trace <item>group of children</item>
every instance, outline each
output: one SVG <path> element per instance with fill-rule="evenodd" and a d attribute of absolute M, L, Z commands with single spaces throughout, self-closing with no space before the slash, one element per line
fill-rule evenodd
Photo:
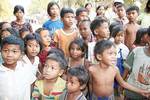
<path fill-rule="evenodd" d="M 125 100 L 149 100 L 150 96 L 150 69 L 149 65 L 150 59 L 150 28 L 140 28 L 136 21 L 139 13 L 139 10 L 137 6 L 131 6 L 127 9 L 125 15 L 125 9 L 122 3 L 115 4 L 118 17 L 114 18 L 111 24 L 110 24 L 108 19 L 104 16 L 99 16 L 90 22 L 87 9 L 85 8 L 79 8 L 76 12 L 76 22 L 75 20 L 74 11 L 70 8 L 62 8 L 60 12 L 60 6 L 54 2 L 50 2 L 47 8 L 47 12 L 50 17 L 48 21 L 44 23 L 42 28 L 37 29 L 34 33 L 29 23 L 25 22 L 23 19 L 24 9 L 20 6 L 15 6 L 14 11 L 15 18 L 17 19 L 10 24 L 6 22 L 1 23 L 1 51 L 2 63 L 0 66 L 0 100 L 122 100 L 120 96 L 123 88 L 125 88 L 124 92 Z M 127 83 L 123 80 L 128 78 Z"/>

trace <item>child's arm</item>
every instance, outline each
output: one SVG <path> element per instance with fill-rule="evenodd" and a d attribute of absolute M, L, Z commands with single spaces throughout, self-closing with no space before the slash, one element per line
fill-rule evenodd
<path fill-rule="evenodd" d="M 133 86 L 124 81 L 120 74 L 119 70 L 117 70 L 116 77 L 115 77 L 118 82 L 122 87 L 127 89 L 138 93 L 144 96 L 148 97 L 150 95 L 150 91 L 140 89 Z"/>
<path fill-rule="evenodd" d="M 36 81 L 32 92 L 32 99 L 30 100 L 39 100 L 40 99 L 40 95 L 41 95 L 39 91 L 39 88 L 36 86 L 38 81 Z"/>

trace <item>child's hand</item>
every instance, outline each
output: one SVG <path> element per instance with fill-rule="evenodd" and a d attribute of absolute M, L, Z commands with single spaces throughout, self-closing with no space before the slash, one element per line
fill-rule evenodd
<path fill-rule="evenodd" d="M 145 90 L 141 90 L 140 94 L 141 92 L 141 96 L 142 95 L 148 98 L 149 96 L 150 98 L 150 91 Z"/>

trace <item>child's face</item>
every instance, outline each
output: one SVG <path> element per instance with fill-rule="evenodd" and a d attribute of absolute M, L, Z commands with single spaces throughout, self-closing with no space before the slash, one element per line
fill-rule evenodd
<path fill-rule="evenodd" d="M 62 75 L 62 69 L 60 67 L 58 62 L 54 60 L 48 59 L 47 61 L 46 59 L 45 65 L 43 71 L 43 75 L 45 79 L 49 79 L 50 80 L 55 79 L 60 76 Z"/>
<path fill-rule="evenodd" d="M 15 13 L 16 18 L 18 19 L 22 19 L 24 14 L 20 9 L 19 11 Z"/>
<path fill-rule="evenodd" d="M 138 14 L 136 10 L 132 10 L 132 11 L 127 12 L 127 16 L 128 20 L 132 22 L 135 21 L 138 16 Z"/>
<path fill-rule="evenodd" d="M 49 46 L 51 41 L 51 36 L 50 38 L 49 31 L 48 30 L 44 30 L 40 32 L 41 40 L 43 45 L 45 46 Z"/>
<path fill-rule="evenodd" d="M 63 22 L 65 26 L 71 27 L 73 25 L 74 19 L 74 14 L 72 13 L 66 13 L 62 19 Z"/>
<path fill-rule="evenodd" d="M 85 11 L 81 12 L 80 12 L 79 16 L 77 16 L 78 23 L 79 22 L 82 20 L 87 20 L 88 18 L 88 13 Z"/>
<path fill-rule="evenodd" d="M 106 39 L 109 38 L 110 33 L 109 30 L 109 26 L 107 22 L 103 22 L 105 23 L 102 23 L 100 27 L 96 28 L 95 31 L 97 36 L 101 36 L 100 37 L 105 39 L 106 37 Z"/>
<path fill-rule="evenodd" d="M 117 15 L 121 18 L 126 16 L 125 8 L 124 7 L 120 7 L 118 8 L 117 9 Z"/>
<path fill-rule="evenodd" d="M 11 44 L 5 44 L 2 49 L 1 51 L 2 55 L 2 57 L 4 61 L 5 66 L 14 67 L 15 67 L 17 62 L 19 59 L 21 55 L 20 45 L 19 47 L 19 45 Z"/>
<path fill-rule="evenodd" d="M 85 38 L 86 40 L 87 36 L 88 38 L 91 33 L 90 27 L 91 26 L 87 25 L 87 23 L 80 23 L 79 25 L 79 29 L 80 33 L 84 40 Z"/>
<path fill-rule="evenodd" d="M 27 35 L 31 33 L 28 31 L 24 31 L 26 32 L 22 32 L 20 35 L 20 36 L 23 40 L 26 36 Z"/>
<path fill-rule="evenodd" d="M 77 44 L 73 43 L 71 46 L 69 53 L 70 51 L 70 56 L 74 59 L 76 59 L 81 58 L 83 53 L 81 49 Z"/>
<path fill-rule="evenodd" d="M 115 41 L 115 44 L 118 44 L 123 43 L 124 39 L 124 33 L 123 32 L 119 32 L 119 34 L 118 32 L 115 38 L 114 37 Z"/>
<path fill-rule="evenodd" d="M 50 11 L 48 11 L 52 14 L 50 15 L 56 17 L 58 16 L 60 11 L 57 5 L 53 5 L 50 9 Z"/>
<path fill-rule="evenodd" d="M 67 75 L 67 89 L 69 93 L 73 93 L 81 90 L 80 88 L 80 86 L 81 88 L 80 83 L 77 77 L 69 75 Z"/>
<path fill-rule="evenodd" d="M 100 16 L 104 14 L 105 13 L 105 9 L 104 6 L 101 6 L 96 12 L 98 16 Z"/>
<path fill-rule="evenodd" d="M 102 63 L 107 66 L 110 67 L 108 66 L 116 65 L 116 59 L 117 61 L 116 57 L 117 59 L 116 54 L 116 49 L 113 45 L 111 48 L 104 50 L 105 51 L 101 54 L 96 55 L 100 57 L 99 58 L 97 57 L 100 61 L 100 63 Z"/>
<path fill-rule="evenodd" d="M 141 37 L 141 43 L 147 44 L 148 42 L 148 34 L 145 34 L 145 35 Z"/>
<path fill-rule="evenodd" d="M 40 47 L 39 43 L 35 40 L 30 40 L 28 41 L 27 42 L 27 48 L 26 46 L 27 51 L 27 55 L 31 57 L 33 57 L 37 56 L 40 51 Z"/>
<path fill-rule="evenodd" d="M 3 31 L 1 34 L 1 39 L 5 39 L 3 38 L 7 37 L 11 35 L 11 33 L 7 31 Z"/>

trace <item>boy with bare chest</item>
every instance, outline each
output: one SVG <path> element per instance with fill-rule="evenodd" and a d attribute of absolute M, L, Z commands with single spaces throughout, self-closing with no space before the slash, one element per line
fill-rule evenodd
<path fill-rule="evenodd" d="M 126 12 L 127 13 L 127 17 L 129 21 L 126 25 L 125 28 L 125 45 L 131 50 L 133 43 L 134 42 L 136 37 L 136 33 L 137 31 L 140 27 L 136 22 L 136 20 L 138 16 L 139 12 L 139 8 L 136 6 L 132 6 L 128 8 Z"/>
<path fill-rule="evenodd" d="M 150 95 L 150 92 L 136 88 L 125 82 L 122 78 L 118 69 L 115 65 L 116 65 L 116 49 L 114 45 L 111 41 L 107 40 L 104 40 L 97 42 L 94 49 L 95 57 L 96 59 L 99 63 L 88 68 L 89 72 L 91 75 L 92 92 L 98 97 L 98 100 L 110 100 L 109 97 L 110 96 L 113 94 L 113 88 L 114 80 L 115 78 L 122 87 L 130 90 L 141 94 L 145 96 L 146 96 Z"/>

